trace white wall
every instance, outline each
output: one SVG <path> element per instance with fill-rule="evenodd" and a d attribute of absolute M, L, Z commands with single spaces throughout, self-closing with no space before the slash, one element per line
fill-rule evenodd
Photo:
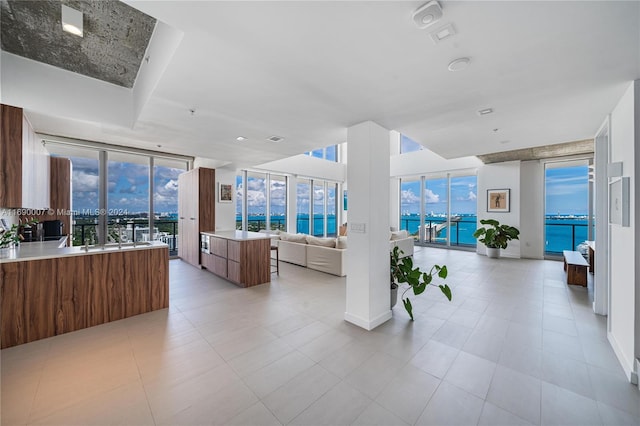
<path fill-rule="evenodd" d="M 521 230 L 520 221 L 520 192 L 520 161 L 513 161 L 502 163 L 485 165 L 478 170 L 478 196 L 477 200 L 478 218 L 478 226 L 480 226 L 479 221 L 483 219 L 493 219 L 497 220 L 502 224 L 513 226 Z M 491 213 L 487 212 L 487 198 L 486 194 L 488 189 L 510 189 L 510 212 L 498 213 Z M 520 257 L 520 243 L 517 239 L 509 242 L 507 249 L 502 251 L 501 255 L 507 257 Z M 476 251 L 480 254 L 485 254 L 485 246 L 479 243 Z"/>
<path fill-rule="evenodd" d="M 468 169 L 474 169 L 483 165 L 482 161 L 475 157 L 464 157 L 456 159 L 446 159 L 427 149 L 419 151 L 391 156 L 390 165 L 390 172 L 392 177 L 398 177 L 416 175 L 421 175 L 428 173 L 444 172 Z"/>
<path fill-rule="evenodd" d="M 235 169 L 227 169 L 223 167 L 215 170 L 216 189 L 215 218 L 215 231 L 221 231 L 236 230 L 236 174 L 237 174 Z M 228 184 L 232 184 L 233 188 L 232 194 L 232 203 L 222 203 L 218 202 L 218 183 Z"/>
<path fill-rule="evenodd" d="M 2 103 L 18 106 L 40 112 L 55 111 L 57 116 L 102 123 L 114 124 L 131 128 L 134 122 L 132 90 L 78 74 L 2 51 L 0 65 L 0 71 L 2 91 Z M 66 99 L 73 95 L 74 103 L 59 102 L 60 99 Z"/>
<path fill-rule="evenodd" d="M 302 154 L 295 156 L 263 164 L 252 168 L 252 170 L 262 170 L 267 172 L 288 174 L 303 177 L 307 177 L 342 182 L 346 181 L 346 164 L 326 160 Z"/>
<path fill-rule="evenodd" d="M 639 135 L 635 133 L 635 124 L 638 120 L 638 94 L 636 90 L 637 83 L 633 83 L 627 90 L 611 114 L 611 153 L 610 162 L 623 162 L 623 175 L 630 177 L 630 227 L 623 227 L 619 225 L 610 225 L 610 297 L 609 330 L 608 338 L 626 373 L 630 377 L 633 370 L 633 360 L 636 356 L 634 347 L 637 330 L 636 305 L 636 294 L 638 283 L 638 277 L 636 273 L 636 244 L 638 240 L 636 233 L 636 207 L 634 197 L 637 188 L 635 155 L 638 155 L 633 144 L 640 144 Z"/>
<path fill-rule="evenodd" d="M 537 161 L 525 161 L 521 163 L 520 174 L 520 192 L 527 195 L 521 197 L 520 210 L 520 256 L 526 258 L 539 259 L 543 259 L 545 246 L 544 233 L 544 163 Z"/>

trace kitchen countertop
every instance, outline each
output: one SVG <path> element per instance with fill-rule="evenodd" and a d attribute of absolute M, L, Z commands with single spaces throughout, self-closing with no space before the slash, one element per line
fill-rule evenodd
<path fill-rule="evenodd" d="M 233 231 L 220 231 L 216 232 L 212 231 L 207 231 L 201 232 L 201 234 L 238 241 L 256 240 L 263 239 L 270 239 L 271 235 L 266 233 L 262 233 L 247 231 L 242 231 L 237 230 Z"/>
<path fill-rule="evenodd" d="M 167 244 L 157 241 L 145 242 L 137 243 L 135 247 L 132 243 L 123 243 L 120 249 L 117 243 L 112 243 L 105 246 L 89 246 L 89 250 L 85 251 L 84 246 L 80 246 L 68 247 L 64 246 L 67 237 L 64 237 L 56 241 L 48 241 L 23 243 L 19 246 L 15 248 L 9 249 L 7 257 L 0 257 L 0 263 L 47 259 L 69 256 L 76 256 L 100 254 L 126 250 L 141 250 L 168 247 Z"/>

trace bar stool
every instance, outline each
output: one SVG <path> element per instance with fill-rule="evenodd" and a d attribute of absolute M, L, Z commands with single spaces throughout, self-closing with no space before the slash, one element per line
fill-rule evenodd
<path fill-rule="evenodd" d="M 279 252 L 277 242 L 276 244 L 272 244 L 270 248 L 271 252 L 275 251 L 276 256 L 275 260 L 275 264 L 274 266 L 272 262 L 274 260 L 273 257 L 270 257 L 270 265 L 271 273 L 274 273 L 274 267 L 275 265 L 275 271 L 278 276 L 279 276 Z"/>

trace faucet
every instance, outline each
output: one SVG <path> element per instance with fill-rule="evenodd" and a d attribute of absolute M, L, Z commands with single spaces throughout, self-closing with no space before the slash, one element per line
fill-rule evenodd
<path fill-rule="evenodd" d="M 89 251 L 88 242 L 88 238 L 86 238 L 85 241 L 84 248 L 85 252 L 88 252 Z"/>

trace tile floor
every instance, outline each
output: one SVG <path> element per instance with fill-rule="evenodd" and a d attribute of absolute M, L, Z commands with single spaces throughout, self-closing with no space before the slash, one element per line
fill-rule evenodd
<path fill-rule="evenodd" d="M 111 424 L 346 425 L 422 425 L 429 424 L 488 425 L 640 425 L 640 391 L 628 383 L 606 339 L 606 320 L 591 313 L 588 290 L 566 286 L 560 262 L 506 259 L 494 260 L 473 253 L 432 249 L 416 249 L 415 259 L 418 264 L 447 263 L 455 299 L 450 303 L 434 290 L 413 298 L 417 321 L 411 323 L 400 304 L 394 310 L 394 318 L 370 333 L 343 321 L 345 279 L 282 263 L 280 275 L 272 283 L 244 290 L 177 260 L 171 261 L 171 308 L 1 351 L 1 425 L 44 424 L 68 425 Z"/>

